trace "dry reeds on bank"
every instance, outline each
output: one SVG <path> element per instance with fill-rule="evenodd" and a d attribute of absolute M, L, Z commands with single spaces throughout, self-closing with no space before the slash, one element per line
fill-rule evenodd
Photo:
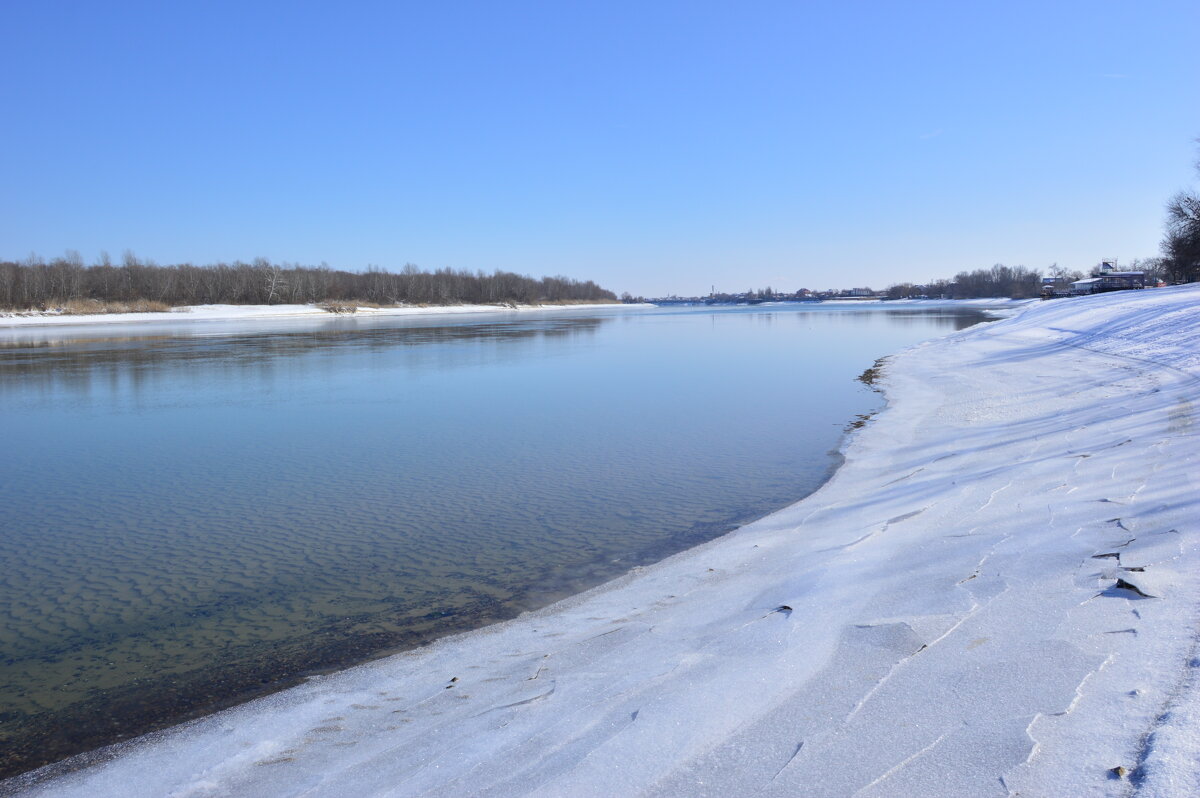
<path fill-rule="evenodd" d="M 126 313 L 159 312 L 165 312 L 170 310 L 171 306 L 164 302 L 144 299 L 125 301 L 86 299 L 71 299 L 62 304 L 48 309 L 66 315 L 80 315 Z"/>

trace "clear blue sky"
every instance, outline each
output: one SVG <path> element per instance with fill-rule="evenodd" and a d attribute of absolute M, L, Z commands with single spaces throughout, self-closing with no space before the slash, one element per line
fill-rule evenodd
<path fill-rule="evenodd" d="M 1103 257 L 1155 256 L 1167 197 L 1193 180 L 1200 124 L 1200 2 L 701 2 L 383 2 L 379 3 L 77 2 L 7 0 L 2 11 L 0 59 L 0 259 L 78 251 L 90 262 L 106 249 L 116 260 L 126 248 L 162 263 L 267 258 L 352 268 L 448 267 L 590 277 L 615 290 L 652 295 L 772 286 L 778 290 L 918 281 L 994 264 L 1088 268 Z"/>

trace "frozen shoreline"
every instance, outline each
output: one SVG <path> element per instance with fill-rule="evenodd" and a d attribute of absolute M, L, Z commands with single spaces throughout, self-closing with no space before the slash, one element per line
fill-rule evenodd
<path fill-rule="evenodd" d="M 383 307 L 384 308 L 360 307 L 352 314 L 334 314 L 317 305 L 296 304 L 286 305 L 229 305 L 221 304 L 177 307 L 169 311 L 153 312 L 97 314 L 57 314 L 52 312 L 23 314 L 0 313 L 0 329 L 4 328 L 157 322 L 226 321 L 308 318 L 375 318 L 379 317 L 520 312 L 564 310 L 589 310 L 631 307 L 621 303 L 598 303 L 594 304 L 536 305 L 468 305 Z"/>
<path fill-rule="evenodd" d="M 468 305 L 382 307 L 359 307 L 354 314 L 336 314 L 312 304 L 270 305 L 233 305 L 221 304 L 177 307 L 169 311 L 98 314 L 61 314 L 53 312 L 0 312 L 0 330 L 67 326 L 194 322 L 221 322 L 301 319 L 368 318 L 541 312 L 655 308 L 654 304 L 596 303 L 555 305 Z M 844 310 L 913 308 L 918 309 L 953 308 L 982 310 L 1003 315 L 1013 313 L 1035 300 L 978 299 L 974 300 L 901 300 L 815 303 L 814 306 Z M 777 307 L 787 303 L 766 303 L 763 308 Z"/>
<path fill-rule="evenodd" d="M 29 795 L 631 795 L 1123 795 L 1186 796 L 1200 793 L 1200 705 L 1197 699 L 1197 622 L 1200 617 L 1200 470 L 1194 400 L 1200 393 L 1200 286 L 1041 302 L 1012 318 L 923 344 L 891 358 L 882 380 L 889 406 L 845 446 L 846 463 L 817 494 L 734 533 L 533 614 L 343 672 L 115 749 L 116 758 L 31 788 Z"/>

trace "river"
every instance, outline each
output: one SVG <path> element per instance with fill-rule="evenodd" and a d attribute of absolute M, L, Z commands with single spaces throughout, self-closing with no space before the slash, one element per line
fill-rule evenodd
<path fill-rule="evenodd" d="M 880 398 L 854 378 L 883 354 L 984 320 L 978 311 L 942 308 L 896 310 L 820 304 L 739 308 L 606 309 L 386 318 L 345 318 L 0 329 L 0 752 L 1 777 L 278 689 L 310 673 L 350 664 L 539 607 L 701 542 L 800 499 L 820 486 L 837 464 L 836 449 L 849 424 L 880 406 Z"/>

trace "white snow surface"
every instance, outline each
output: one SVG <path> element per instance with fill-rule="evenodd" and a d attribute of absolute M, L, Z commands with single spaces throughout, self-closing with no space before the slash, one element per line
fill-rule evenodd
<path fill-rule="evenodd" d="M 307 317 L 338 318 L 338 314 L 331 314 L 318 305 L 306 304 L 262 305 L 215 305 L 183 306 L 160 312 L 93 314 L 65 314 L 53 312 L 0 313 L 0 328 L 11 327 L 106 324 L 124 324 L 144 322 L 209 321 L 232 321 Z M 452 314 L 488 313 L 522 311 L 573 310 L 592 310 L 600 308 L 627 308 L 632 306 L 619 303 L 568 305 L 458 305 L 440 306 L 360 307 L 351 317 L 371 317 Z"/>
<path fill-rule="evenodd" d="M 1200 285 L 1039 302 L 1013 317 L 913 347 L 889 360 L 883 381 L 888 407 L 846 442 L 844 464 L 819 492 L 754 524 L 542 611 L 351 669 L 115 749 L 113 757 L 39 783 L 24 780 L 22 795 L 55 796 L 655 796 L 1200 796 L 1200 466 L 1195 403 L 1200 395 Z"/>

